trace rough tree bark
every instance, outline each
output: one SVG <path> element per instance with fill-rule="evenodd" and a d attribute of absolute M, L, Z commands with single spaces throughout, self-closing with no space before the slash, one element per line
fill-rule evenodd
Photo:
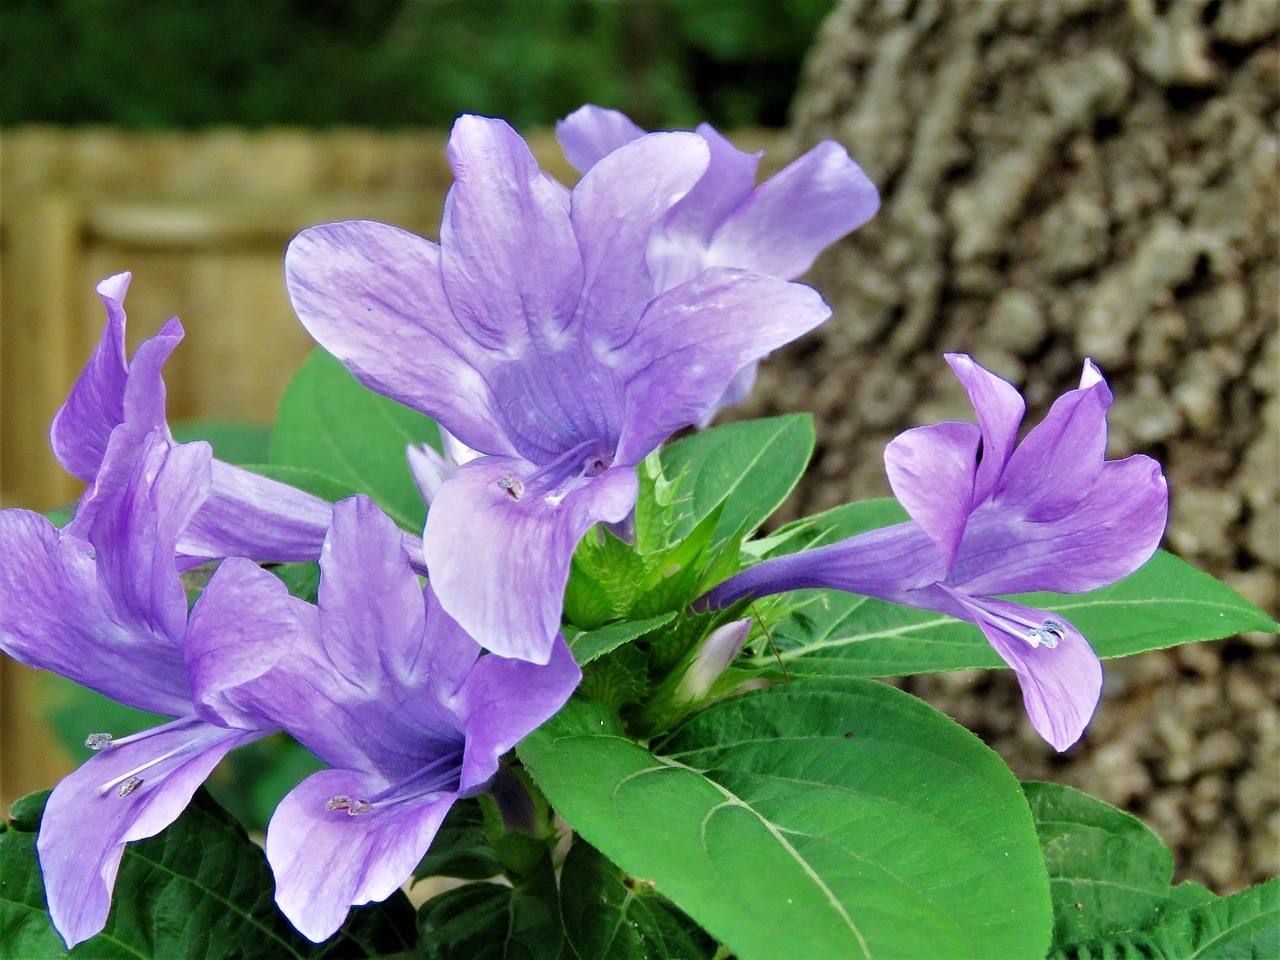
<path fill-rule="evenodd" d="M 1275 616 L 1280 562 L 1280 340 L 1278 336 L 1277 112 L 1280 107 L 1280 5 L 1273 0 L 953 0 L 848 0 L 830 15 L 811 54 L 792 118 L 795 150 L 827 137 L 842 141 L 884 191 L 879 217 L 823 257 L 810 278 L 834 305 L 837 316 L 814 337 L 767 363 L 751 413 L 814 408 L 821 444 L 814 470 L 791 509 L 806 512 L 887 491 L 881 458 L 884 443 L 907 425 L 971 417 L 939 354 L 961 350 L 1027 389 L 1032 423 L 1078 376 L 1083 356 L 1096 358 L 1116 392 L 1110 455 L 1148 452 L 1164 462 L 1174 507 L 1167 543 L 1177 553 L 1222 577 Z M 1024 777 L 1051 775 L 1134 811 L 1154 826 L 1178 853 L 1179 873 L 1225 893 L 1280 871 L 1280 733 L 1276 637 L 1250 636 L 1110 663 L 1104 705 L 1081 746 L 1059 759 L 1029 732 L 1011 676 L 966 674 L 910 681 L 912 687 L 981 732 Z"/>

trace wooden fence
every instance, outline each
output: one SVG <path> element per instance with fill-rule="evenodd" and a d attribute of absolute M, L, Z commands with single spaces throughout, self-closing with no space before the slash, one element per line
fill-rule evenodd
<path fill-rule="evenodd" d="M 135 274 L 127 301 L 130 351 L 172 315 L 181 316 L 187 336 L 165 368 L 171 420 L 219 416 L 269 423 L 283 387 L 313 344 L 292 313 L 285 294 L 281 263 L 288 239 L 308 224 L 351 218 L 380 219 L 434 238 L 450 173 L 445 157 L 444 131 L 398 133 L 224 130 L 193 134 L 131 134 L 105 129 L 22 128 L 0 136 L 0 505 L 45 509 L 73 501 L 81 487 L 55 463 L 47 444 L 48 425 L 100 336 L 105 313 L 93 290 L 98 280 L 125 269 Z M 68 768 L 35 717 L 40 688 L 29 671 L 0 656 L 0 803 L 54 782 Z M 568 184 L 576 178 L 548 130 L 528 137 L 544 168 Z M 761 149 L 774 139 L 766 132 L 752 131 L 733 139 L 745 149 Z"/>

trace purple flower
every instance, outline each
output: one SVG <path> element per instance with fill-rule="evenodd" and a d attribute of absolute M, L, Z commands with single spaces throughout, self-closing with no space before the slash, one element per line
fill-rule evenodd
<path fill-rule="evenodd" d="M 55 456 L 68 472 L 92 486 L 69 529 L 73 534 L 89 526 L 101 497 L 110 496 L 130 469 L 132 448 L 145 436 L 157 430 L 173 445 L 165 410 L 166 393 L 161 367 L 184 335 L 178 318 L 170 318 L 157 335 L 143 342 L 129 361 L 125 351 L 126 317 L 123 302 L 132 274 L 125 272 L 100 281 L 96 289 L 107 310 L 107 321 L 100 342 L 52 424 L 50 437 Z M 177 546 L 184 567 L 226 556 L 239 555 L 274 561 L 315 560 L 328 525 L 331 506 L 322 500 L 287 485 L 213 459 L 211 486 L 200 510 L 185 525 Z M 133 436 L 133 442 L 111 443 L 118 432 Z"/>
<path fill-rule="evenodd" d="M 1026 406 L 1015 388 L 959 353 L 946 356 L 977 412 L 978 424 L 946 423 L 909 430 L 890 443 L 884 455 L 891 487 L 914 520 L 799 554 L 772 559 L 732 577 L 697 602 L 703 608 L 720 608 L 744 597 L 806 587 L 833 588 L 946 614 L 976 625 L 1019 678 L 1027 710 L 1036 730 L 1060 752 L 1076 742 L 1093 714 L 1102 689 L 1101 664 L 1083 636 L 1063 617 L 992 596 L 1039 591 L 1078 593 L 1108 585 L 1138 569 L 1157 549 L 1167 519 L 1167 486 L 1157 463 L 1144 455 L 1106 462 L 1106 413 L 1113 397 L 1092 361 L 1085 364 L 1080 386 L 1058 398 L 1045 419 L 1014 445 Z"/>
<path fill-rule="evenodd" d="M 695 132 L 708 144 L 709 164 L 696 185 L 670 208 L 649 241 L 647 256 L 657 293 L 668 290 L 710 267 L 735 267 L 790 280 L 806 272 L 823 249 L 869 220 L 879 208 L 879 192 L 841 145 L 825 140 L 757 188 L 755 183 L 760 155 L 740 151 L 708 124 L 700 124 Z M 570 163 L 583 174 L 618 148 L 646 135 L 644 130 L 618 112 L 587 104 L 557 124 L 557 137 Z M 743 366 L 714 409 L 703 417 L 703 426 L 719 408 L 744 400 L 753 385 L 757 362 Z"/>
<path fill-rule="evenodd" d="M 427 567 L 441 606 L 488 650 L 546 664 L 558 629 L 572 552 L 587 529 L 598 522 L 619 523 L 631 514 L 639 488 L 634 466 L 676 430 L 704 419 L 742 368 L 826 320 L 830 310 L 813 289 L 746 270 L 715 267 L 660 293 L 648 258 L 652 238 L 673 208 L 700 183 L 709 163 L 708 141 L 693 133 L 653 133 L 627 143 L 596 162 L 571 192 L 541 172 L 525 142 L 502 121 L 464 115 L 453 128 L 447 152 L 456 178 L 446 202 L 439 245 L 387 225 L 355 221 L 311 228 L 294 239 L 286 257 L 286 278 L 294 308 L 311 334 L 370 388 L 432 416 L 461 443 L 482 454 L 442 482 L 423 531 Z"/>
<path fill-rule="evenodd" d="M 37 514 L 22 510 L 0 510 L 0 649 L 25 664 L 52 670 L 124 704 L 177 718 L 173 722 L 115 741 L 106 733 L 92 733 L 85 744 L 99 752 L 54 788 L 44 814 L 37 844 L 52 922 L 69 947 L 98 933 L 106 923 L 116 874 L 126 842 L 154 835 L 177 817 L 201 782 L 228 751 L 274 731 L 262 719 L 246 715 L 231 723 L 210 724 L 197 717 L 183 651 L 187 622 L 187 598 L 174 561 L 177 545 L 212 488 L 211 451 L 206 443 L 173 444 L 162 430 L 154 430 L 140 440 L 121 430 L 112 433 L 102 456 L 120 473 L 119 484 L 99 489 L 94 511 L 77 534 L 59 530 Z"/>
<path fill-rule="evenodd" d="M 394 524 L 365 497 L 339 502 L 322 556 L 318 608 L 290 597 L 276 578 L 244 560 L 226 560 L 215 574 L 192 618 L 191 665 L 193 681 L 213 715 L 230 724 L 242 716 L 270 716 L 333 768 L 310 776 L 284 798 L 268 826 L 266 851 L 276 876 L 276 902 L 300 932 L 319 943 L 341 926 L 350 906 L 385 899 L 410 876 L 455 800 L 480 792 L 499 770 L 499 757 L 554 713 L 568 698 L 582 676 L 562 637 L 556 636 L 546 666 L 486 654 L 439 606 L 430 588 L 419 586 Z M 233 632 L 223 626 L 247 607 L 257 614 Z M 252 679 L 243 675 L 265 659 L 272 665 Z M 226 697 L 211 693 L 226 684 Z"/>

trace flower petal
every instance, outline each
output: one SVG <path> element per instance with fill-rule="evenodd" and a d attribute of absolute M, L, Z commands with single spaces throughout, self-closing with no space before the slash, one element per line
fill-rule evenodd
<path fill-rule="evenodd" d="M 707 124 L 701 124 L 697 130 L 709 147 L 710 158 L 706 171 L 689 192 L 676 203 L 649 245 L 648 260 L 655 278 L 655 293 L 664 291 L 693 278 L 709 265 L 708 248 L 716 231 L 735 210 L 751 196 L 761 153 L 747 153 L 736 148 L 724 137 Z M 734 262 L 716 265 L 741 266 Z"/>
<path fill-rule="evenodd" d="M 211 465 L 211 485 L 208 497 L 193 517 L 178 541 L 178 551 L 187 557 L 209 560 L 232 556 L 242 556 L 265 562 L 303 562 L 317 559 L 331 518 L 332 505 L 320 498 L 289 485 L 215 459 Z"/>
<path fill-rule="evenodd" d="M 631 337 L 644 309 L 657 291 L 648 258 L 649 242 L 672 206 L 694 187 L 708 166 L 709 150 L 705 140 L 693 133 L 652 133 L 615 150 L 591 168 L 572 192 L 572 222 L 582 254 L 584 278 L 575 321 L 596 350 L 611 348 Z"/>
<path fill-rule="evenodd" d="M 587 104 L 556 123 L 556 136 L 568 161 L 580 174 L 584 174 L 606 155 L 646 133 L 622 113 Z"/>
<path fill-rule="evenodd" d="M 310 334 L 371 389 L 428 414 L 470 446 L 488 453 L 512 453 L 512 447 L 497 424 L 493 399 L 482 371 L 492 362 L 485 349 L 461 328 L 451 309 L 441 276 L 439 247 L 429 241 L 391 226 L 370 221 L 351 221 L 308 228 L 291 241 L 285 257 L 286 283 L 295 312 Z"/>
<path fill-rule="evenodd" d="M 330 765 L 377 770 L 390 781 L 403 777 L 421 766 L 425 757 L 452 750 L 462 741 L 453 713 L 422 691 L 430 685 L 428 676 L 416 676 L 410 687 L 385 672 L 379 635 L 349 635 L 351 646 L 335 664 L 321 641 L 321 618 L 327 615 L 311 605 L 290 596 L 277 578 L 247 561 L 235 558 L 222 563 L 194 608 L 185 648 L 200 716 L 219 722 L 238 725 L 269 723 L 281 727 Z M 332 610 L 328 615 L 340 617 L 335 632 L 351 623 Z M 368 600 L 375 602 L 380 593 L 373 589 Z M 341 672 L 357 663 L 350 677 Z M 254 610 L 253 618 L 243 616 L 246 609 Z"/>
<path fill-rule="evenodd" d="M 362 798 L 372 795 L 384 786 L 378 779 L 350 770 L 324 770 L 307 778 L 282 799 L 268 825 L 265 847 L 276 881 L 276 903 L 294 926 L 311 941 L 319 943 L 330 937 L 343 923 L 351 906 L 387 899 L 408 878 L 430 845 L 456 796 L 451 792 L 417 802 L 373 806 L 366 814 L 354 815 L 343 809 L 327 810 L 326 803 L 336 797 Z"/>
<path fill-rule="evenodd" d="M 522 480 L 534 472 L 534 465 L 512 458 L 487 457 L 470 462 L 443 484 L 427 518 L 424 534 L 426 559 L 431 583 L 442 607 L 482 646 L 500 655 L 546 664 L 561 622 L 564 590 L 574 549 L 585 532 L 597 522 L 619 522 L 633 509 L 638 492 L 638 478 L 631 467 L 609 469 L 566 495 L 545 495 L 529 490 L 516 499 L 507 480 Z"/>
<path fill-rule="evenodd" d="M 261 732 L 223 729 L 186 717 L 107 747 L 59 783 L 50 796 L 41 823 L 37 845 L 51 919 L 69 948 L 99 933 L 106 924 L 116 875 L 127 842 L 153 836 L 176 819 L 190 801 L 191 796 L 227 752 L 262 736 Z M 141 781 L 132 788 L 125 786 L 133 777 Z"/>
<path fill-rule="evenodd" d="M 879 207 L 879 193 L 863 171 L 839 144 L 828 140 L 814 148 L 755 190 L 715 233 L 708 248 L 706 264 L 742 268 L 791 280 L 807 271 L 821 251 L 871 218 Z"/>
<path fill-rule="evenodd" d="M 626 382 L 624 428 L 615 463 L 636 464 L 677 430 L 700 421 L 710 413 L 741 369 L 824 322 L 831 310 L 813 288 L 755 274 L 716 268 L 658 297 L 646 310 L 631 340 L 617 346 L 609 356 Z"/>
<path fill-rule="evenodd" d="M 186 670 L 178 648 L 168 638 L 149 631 L 139 632 L 125 625 L 99 581 L 96 565 L 90 555 L 91 545 L 59 531 L 40 515 L 20 509 L 0 510 L 0 634 L 0 649 L 21 663 L 50 670 L 132 707 L 173 716 L 189 711 L 190 703 Z"/>
<path fill-rule="evenodd" d="M 144 341 L 130 363 L 125 352 L 126 318 L 123 301 L 132 276 L 127 271 L 100 281 L 96 289 L 107 311 L 107 321 L 97 347 L 53 421 L 49 437 L 56 457 L 68 472 L 86 482 L 92 482 L 105 455 L 112 429 L 127 420 L 147 428 L 167 427 L 165 417 L 165 386 L 160 372 L 163 364 L 184 334 L 178 318 L 171 318 L 157 335 Z"/>
<path fill-rule="evenodd" d="M 523 349 L 530 340 L 544 348 L 555 345 L 571 321 L 582 286 L 582 264 L 569 217 L 568 190 L 543 173 L 525 141 L 505 121 L 466 115 L 456 120 L 446 149 L 456 180 L 449 193 L 441 226 L 442 276 L 453 313 L 472 338 L 492 348 Z"/>
<path fill-rule="evenodd" d="M 911 516 L 937 545 L 949 568 L 959 550 L 973 502 L 975 477 L 981 432 L 972 424 L 951 422 L 911 429 L 895 437 L 887 446 L 884 456 L 889 482 L 894 494 Z"/>
<path fill-rule="evenodd" d="M 141 448 L 130 451 L 132 430 L 120 429 L 113 434 L 107 457 L 123 466 L 131 452 L 136 458 L 126 483 L 103 490 L 97 483 L 89 496 L 96 499 L 84 536 L 93 544 L 100 578 L 119 615 L 137 634 L 154 633 L 178 647 L 186 626 L 187 600 L 174 561 L 180 536 L 209 493 L 212 447 L 203 442 L 174 445 L 161 430 L 153 430 L 142 442 Z"/>
<path fill-rule="evenodd" d="M 938 609 L 977 625 L 998 653 L 1017 674 L 1028 714 L 1037 732 L 1059 752 L 1065 751 L 1079 740 L 1097 708 L 1103 685 L 1101 662 L 1084 637 L 1066 620 L 1055 614 L 988 597 L 976 598 L 940 587 L 955 602 L 950 609 Z M 1027 639 L 1034 631 L 1051 628 L 1057 645 L 1034 644 Z"/>
<path fill-rule="evenodd" d="M 982 434 L 982 448 L 975 479 L 972 501 L 975 505 L 987 500 L 995 489 L 1013 451 L 1025 409 L 1025 402 L 1016 387 L 979 366 L 968 355 L 953 353 L 944 356 L 965 389 L 977 415 Z"/>
<path fill-rule="evenodd" d="M 1105 457 L 1107 438 L 1106 416 L 1113 396 L 1100 376 L 1087 386 L 1070 391 L 1058 398 L 1043 421 L 1032 428 L 1010 457 L 996 493 L 996 500 L 1007 509 L 1013 509 L 1032 521 L 1053 521 L 1075 509 L 1094 486 Z"/>
<path fill-rule="evenodd" d="M 499 758 L 558 711 L 569 698 L 581 679 L 582 674 L 561 634 L 556 634 L 548 663 L 540 665 L 490 654 L 479 658 L 451 703 L 464 725 L 466 741 L 460 785 L 460 794 L 466 796 L 482 787 L 497 772 Z"/>
<path fill-rule="evenodd" d="M 1036 523 L 1012 517 L 997 505 L 984 505 L 971 517 L 967 536 L 948 581 L 968 593 L 980 595 L 1041 591 L 1079 593 L 1105 586 L 1133 573 L 1149 559 L 1159 545 L 1167 519 L 1168 489 L 1158 463 L 1142 455 L 1104 463 L 1090 492 L 1071 513 L 1051 522 Z"/>

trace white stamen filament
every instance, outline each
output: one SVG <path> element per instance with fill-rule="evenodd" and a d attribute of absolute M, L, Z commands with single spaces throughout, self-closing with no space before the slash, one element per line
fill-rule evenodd
<path fill-rule="evenodd" d="M 344 810 L 351 816 L 361 815 L 369 812 L 376 803 L 382 809 L 435 793 L 443 793 L 454 788 L 460 769 L 461 752 L 446 754 L 390 787 L 375 794 L 367 799 L 354 799 L 344 794 L 330 798 L 325 804 L 326 811 L 333 812 Z M 409 793 L 404 790 L 425 778 L 427 782 Z M 442 772 L 437 774 L 441 767 L 447 768 Z M 432 773 L 437 773 L 435 777 L 429 777 Z"/>
<path fill-rule="evenodd" d="M 125 781 L 137 780 L 137 783 L 123 784 L 117 794 L 122 797 L 126 796 L 141 784 L 142 780 L 137 778 L 137 775 L 187 749 L 187 745 L 183 744 L 159 756 L 151 759 L 134 769 L 115 778 L 101 785 L 98 789 L 100 796 Z"/>

